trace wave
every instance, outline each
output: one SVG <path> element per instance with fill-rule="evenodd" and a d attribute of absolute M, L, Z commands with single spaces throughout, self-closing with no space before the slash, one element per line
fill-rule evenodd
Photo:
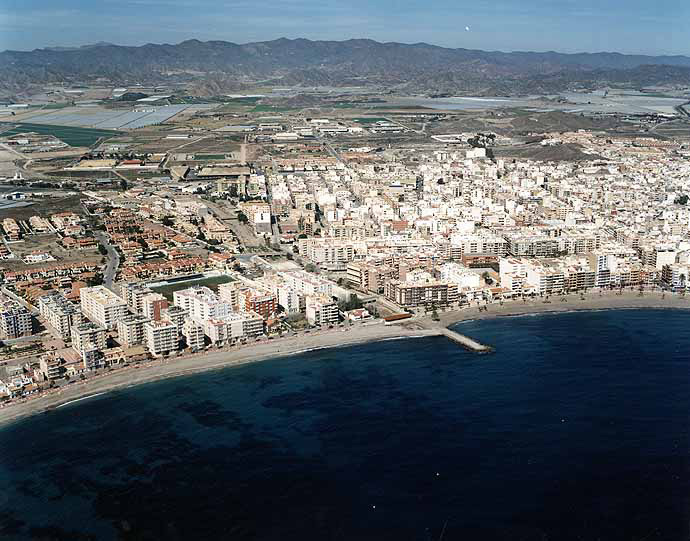
<path fill-rule="evenodd" d="M 57 409 L 68 405 L 88 399 L 107 394 L 108 390 L 103 392 L 97 393 L 74 399 L 59 405 L 54 408 Z"/>

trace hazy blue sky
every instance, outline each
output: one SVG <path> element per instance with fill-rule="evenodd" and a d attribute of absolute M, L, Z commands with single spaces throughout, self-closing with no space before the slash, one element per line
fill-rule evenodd
<path fill-rule="evenodd" d="M 445 46 L 498 50 L 612 51 L 657 54 L 690 54 L 690 0 L 430 0 L 352 0 L 344 2 L 316 0 L 0 0 L 0 49 L 31 49 L 44 46 L 78 45 L 103 41 L 131 45 L 147 43 L 176 43 L 189 38 L 225 40 L 240 43 L 278 38 L 343 39 L 363 36 L 381 41 L 426 42 Z"/>

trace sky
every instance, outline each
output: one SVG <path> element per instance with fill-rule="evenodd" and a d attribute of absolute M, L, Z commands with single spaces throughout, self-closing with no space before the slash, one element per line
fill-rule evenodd
<path fill-rule="evenodd" d="M 336 40 L 361 38 L 408 43 L 424 42 L 442 46 L 489 50 L 583 52 L 608 51 L 649 54 L 690 54 L 690 0 L 427 0 L 351 0 L 347 1 L 309 0 L 0 0 L 0 49 L 28 50 L 49 46 L 75 46 L 103 41 L 124 45 L 140 45 L 146 43 L 178 43 L 187 39 L 220 40 L 242 43 L 275 39 L 280 37 Z"/>

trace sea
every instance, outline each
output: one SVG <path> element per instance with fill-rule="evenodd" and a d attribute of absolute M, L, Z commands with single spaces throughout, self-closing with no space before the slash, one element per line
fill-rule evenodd
<path fill-rule="evenodd" d="M 0 428 L 0 539 L 83 540 L 484 540 L 687 540 L 690 536 L 690 312 L 671 310 L 614 310 L 498 318 L 460 323 L 456 329 L 495 347 L 495 354 L 477 355 L 442 337 L 400 339 L 313 352 L 167 380 L 96 396 Z"/>

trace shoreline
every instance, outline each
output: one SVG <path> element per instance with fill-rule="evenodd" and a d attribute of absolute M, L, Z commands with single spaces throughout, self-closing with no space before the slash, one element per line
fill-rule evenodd
<path fill-rule="evenodd" d="M 690 310 L 690 295 L 686 298 L 667 293 L 662 299 L 662 293 L 649 291 L 640 297 L 637 292 L 609 293 L 587 293 L 582 301 L 578 295 L 567 295 L 568 302 L 561 301 L 562 296 L 552 296 L 548 304 L 541 298 L 524 302 L 520 300 L 488 305 L 488 309 L 480 312 L 477 306 L 456 311 L 439 313 L 440 321 L 433 321 L 427 316 L 407 320 L 397 325 L 385 326 L 383 323 L 341 328 L 262 342 L 245 346 L 211 351 L 128 366 L 51 391 L 0 407 L 0 428 L 29 416 L 55 409 L 73 402 L 93 398 L 114 391 L 152 382 L 271 359 L 284 358 L 321 350 L 392 340 L 443 335 L 442 330 L 458 323 L 502 317 L 512 317 L 585 311 L 653 309 Z"/>
<path fill-rule="evenodd" d="M 335 329 L 312 334 L 260 342 L 255 344 L 218 350 L 212 350 L 190 355 L 150 361 L 117 369 L 55 390 L 46 392 L 0 407 L 0 428 L 30 416 L 59 408 L 70 403 L 102 395 L 114 391 L 176 377 L 185 376 L 272 359 L 286 358 L 316 351 L 396 339 L 436 336 L 440 335 L 439 329 L 412 328 L 400 326 L 386 326 L 381 323 L 366 326 Z"/>
<path fill-rule="evenodd" d="M 669 293 L 664 294 L 659 291 L 645 291 L 643 297 L 639 296 L 637 291 L 624 291 L 621 295 L 611 292 L 591 292 L 584 295 L 585 299 L 581 300 L 579 294 L 561 295 L 552 295 L 549 303 L 545 303 L 543 298 L 539 298 L 528 300 L 524 303 L 520 300 L 505 301 L 503 305 L 497 304 L 489 304 L 487 311 L 479 311 L 477 306 L 458 311 L 448 312 L 439 312 L 440 321 L 435 324 L 446 327 L 465 322 L 504 317 L 513 317 L 563 313 L 584 311 L 589 312 L 615 310 L 656 309 L 690 310 L 690 295 L 684 297 Z M 564 296 L 568 301 L 560 301 Z"/>

